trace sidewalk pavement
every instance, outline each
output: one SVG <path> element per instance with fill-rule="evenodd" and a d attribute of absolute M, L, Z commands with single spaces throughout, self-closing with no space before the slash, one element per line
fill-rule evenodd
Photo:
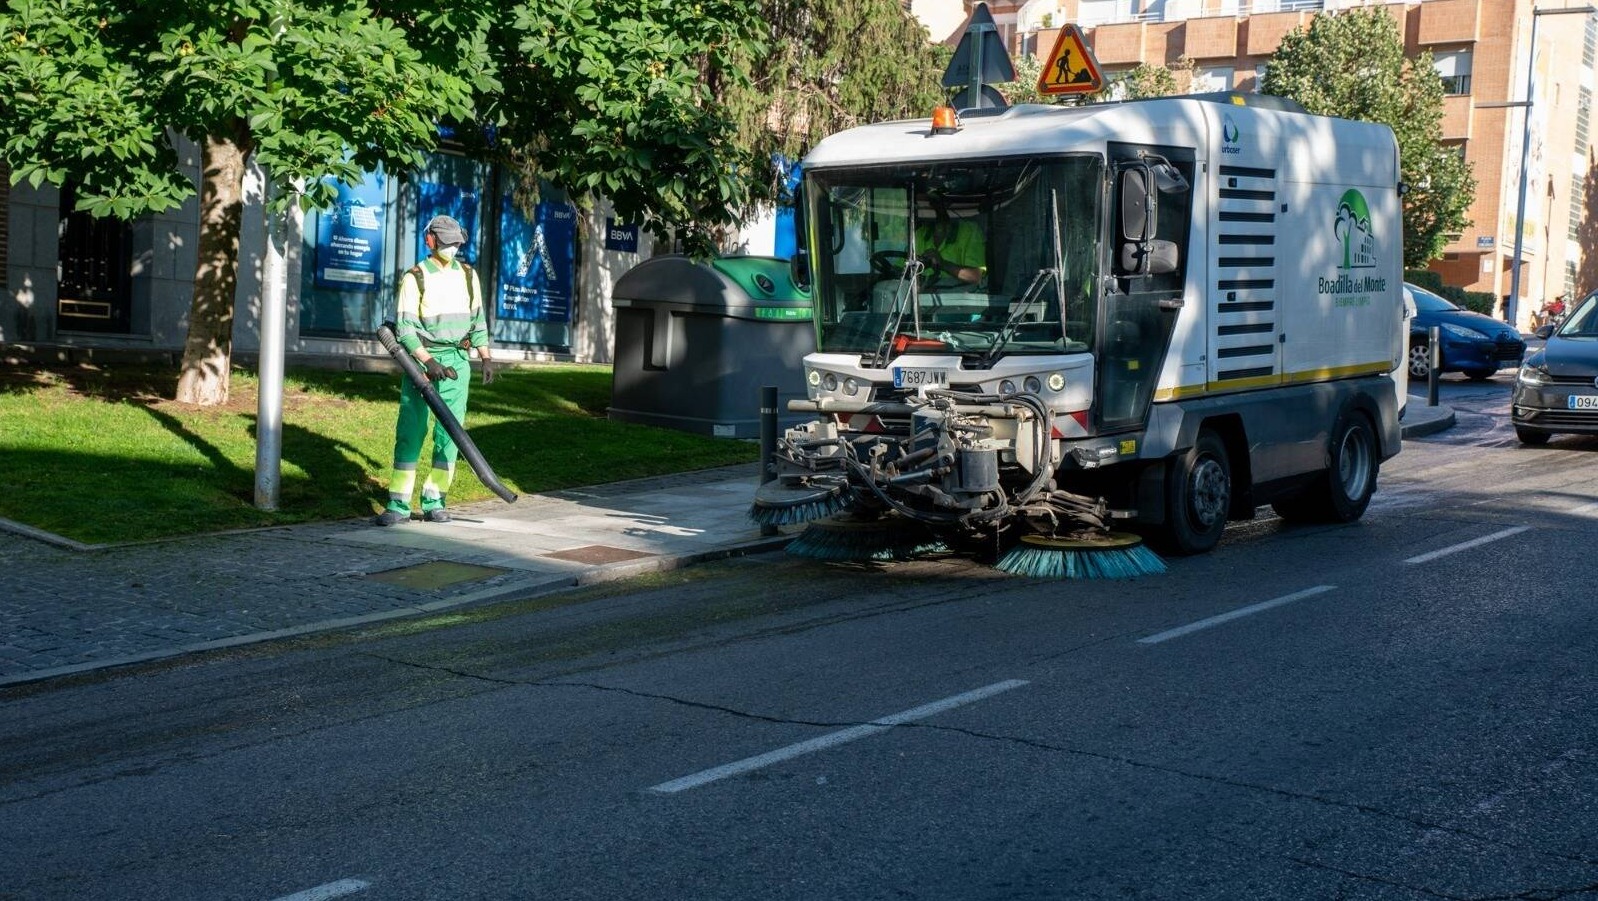
<path fill-rule="evenodd" d="M 450 509 L 455 519 L 446 525 L 418 521 L 382 529 L 365 520 L 312 524 L 125 545 L 86 546 L 0 519 L 0 528 L 13 534 L 0 547 L 0 687 L 117 666 L 394 619 L 498 600 L 519 599 L 740 554 L 778 549 L 788 536 L 763 536 L 747 514 L 758 479 L 758 466 L 751 464 L 523 497 L 512 505 L 495 500 Z M 1454 411 L 1411 397 L 1402 426 L 1405 439 L 1432 433 L 1454 425 Z"/>
<path fill-rule="evenodd" d="M 750 464 L 529 496 L 510 504 L 495 500 L 451 508 L 454 519 L 446 525 L 413 521 L 384 529 L 364 520 L 311 524 L 125 545 L 85 546 L 0 519 L 9 535 L 0 545 L 0 687 L 120 665 L 411 616 L 496 600 L 518 599 L 734 555 L 778 549 L 788 537 L 765 537 L 747 515 L 758 481 L 758 466 Z"/>

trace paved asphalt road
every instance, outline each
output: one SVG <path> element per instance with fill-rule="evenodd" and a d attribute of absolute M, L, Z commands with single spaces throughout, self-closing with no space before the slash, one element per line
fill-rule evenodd
<path fill-rule="evenodd" d="M 771 553 L 523 602 L 9 689 L 0 694 L 0 899 L 835 898 L 1598 898 L 1598 602 L 1588 562 L 1598 521 L 1598 439 L 1557 438 L 1547 449 L 1522 449 L 1507 438 L 1507 374 L 1483 386 L 1447 380 L 1443 400 L 1460 411 L 1460 427 L 1412 443 L 1386 467 L 1370 513 L 1353 527 L 1288 528 L 1268 513 L 1232 527 L 1214 554 L 1172 562 L 1169 574 L 1128 583 L 1034 583 L 947 558 L 880 567 L 824 565 Z"/>

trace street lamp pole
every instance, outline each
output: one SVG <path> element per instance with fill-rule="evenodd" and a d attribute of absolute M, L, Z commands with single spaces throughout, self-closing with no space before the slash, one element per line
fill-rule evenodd
<path fill-rule="evenodd" d="M 1523 104 L 1523 137 L 1520 160 L 1520 169 L 1515 224 L 1515 234 L 1510 291 L 1505 304 L 1505 314 L 1507 322 L 1517 328 L 1517 309 L 1521 277 L 1525 211 L 1528 188 L 1528 168 L 1531 137 L 1531 118 L 1538 18 L 1544 15 L 1575 14 L 1587 15 L 1598 12 L 1598 8 L 1587 6 L 1553 9 L 1532 9 L 1532 22 L 1528 52 L 1528 66 L 1525 100 Z"/>

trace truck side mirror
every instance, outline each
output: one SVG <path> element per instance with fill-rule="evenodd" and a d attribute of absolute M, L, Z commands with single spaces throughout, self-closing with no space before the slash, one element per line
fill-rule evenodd
<path fill-rule="evenodd" d="M 1147 182 L 1147 170 L 1142 166 L 1123 169 L 1120 178 L 1122 240 L 1132 242 L 1144 242 L 1154 231 L 1154 210 L 1153 197 Z"/>

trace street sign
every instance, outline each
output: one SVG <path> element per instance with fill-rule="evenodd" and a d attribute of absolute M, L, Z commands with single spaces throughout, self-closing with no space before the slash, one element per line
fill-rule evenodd
<path fill-rule="evenodd" d="M 1068 23 L 1060 32 L 1039 76 L 1038 89 L 1043 94 L 1082 94 L 1095 92 L 1103 87 L 1104 80 L 1096 59 L 1088 47 L 1078 26 Z"/>
<path fill-rule="evenodd" d="M 985 3 L 979 3 L 974 10 L 971 19 L 943 76 L 941 84 L 945 87 L 969 87 L 973 81 L 988 84 L 1011 82 L 1015 80 L 1015 72 L 995 22 Z M 980 77 L 972 78 L 975 71 Z"/>

